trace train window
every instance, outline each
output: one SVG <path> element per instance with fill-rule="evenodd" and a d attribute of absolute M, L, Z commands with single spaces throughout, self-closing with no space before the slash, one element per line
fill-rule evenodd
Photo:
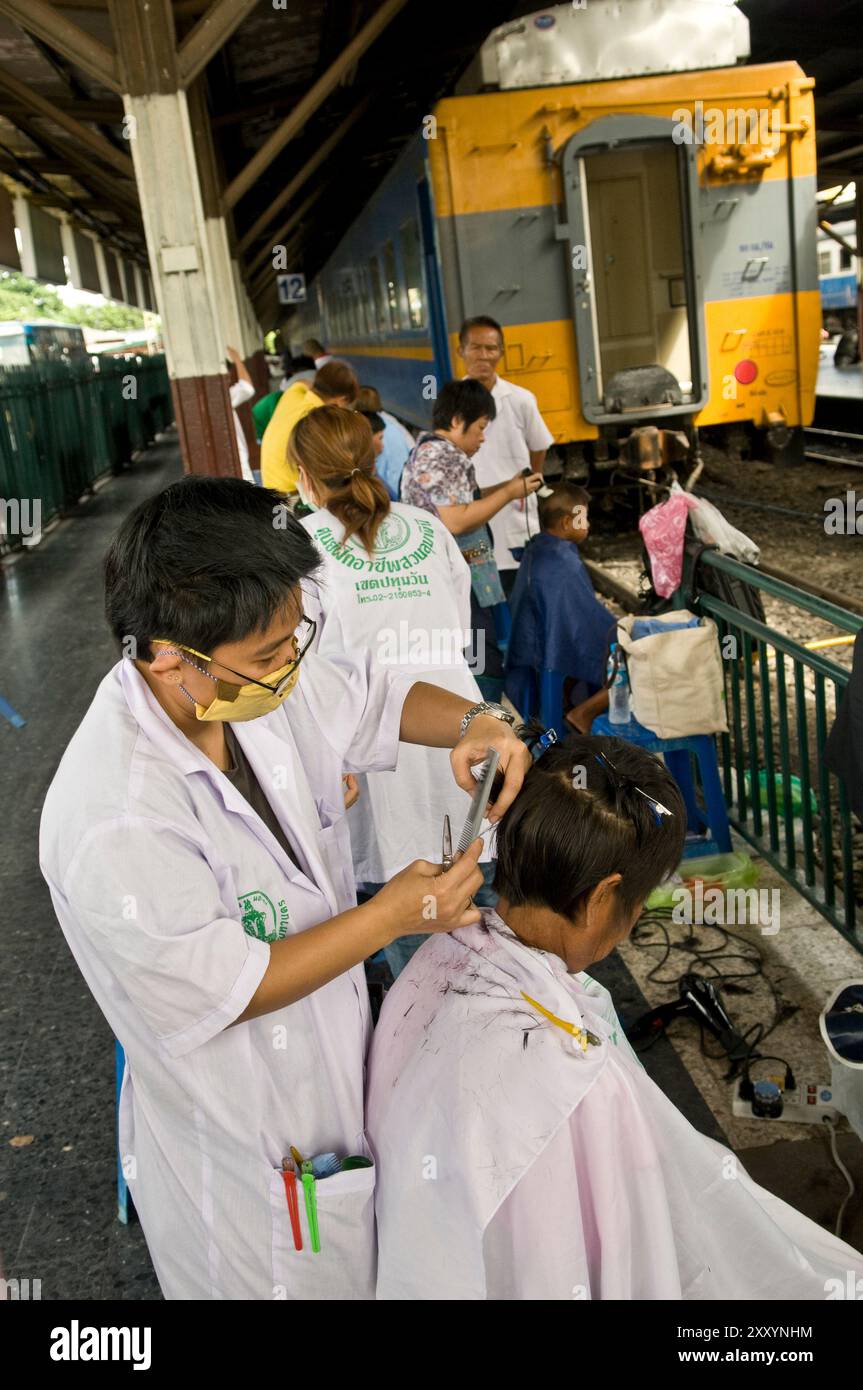
<path fill-rule="evenodd" d="M 386 328 L 386 316 L 381 279 L 380 265 L 377 256 L 373 256 L 368 260 L 369 281 L 373 318 L 375 331 L 383 332 Z"/>
<path fill-rule="evenodd" d="M 412 219 L 403 225 L 400 231 L 400 245 L 406 283 L 409 323 L 413 327 L 423 327 L 425 320 L 422 275 L 422 267 L 417 219 Z"/>
<path fill-rule="evenodd" d="M 384 246 L 384 270 L 390 329 L 397 331 L 401 327 L 401 323 L 398 296 L 397 273 L 394 249 L 392 241 L 387 241 Z"/>
<path fill-rule="evenodd" d="M 819 267 L 818 265 L 819 274 L 824 275 L 830 274 L 831 268 L 831 252 L 829 248 L 819 249 L 818 256 Z"/>
<path fill-rule="evenodd" d="M 840 247 L 840 269 L 844 271 L 850 269 L 851 265 L 851 254 L 849 250 L 844 247 Z"/>

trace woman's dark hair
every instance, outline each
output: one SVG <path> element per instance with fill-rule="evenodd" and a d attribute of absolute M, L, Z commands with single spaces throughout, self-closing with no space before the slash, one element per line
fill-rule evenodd
<path fill-rule="evenodd" d="M 326 405 L 311 411 L 297 422 L 288 439 L 288 457 L 295 467 L 302 466 L 311 481 L 326 490 L 324 504 L 344 526 L 343 543 L 357 534 L 368 553 L 372 553 L 380 524 L 390 511 L 390 498 L 387 489 L 376 473 L 372 426 L 364 414 L 334 405 Z"/>
<path fill-rule="evenodd" d="M 342 359 L 333 358 L 318 369 L 312 383 L 312 389 L 325 403 L 344 398 L 349 404 L 355 402 L 359 389 L 358 379 L 351 365 Z"/>
<path fill-rule="evenodd" d="M 364 413 L 373 412 L 379 412 L 382 408 L 381 397 L 376 387 L 368 385 L 360 385 L 355 404 L 355 408 Z"/>
<path fill-rule="evenodd" d="M 365 410 L 360 410 L 359 413 L 369 422 L 373 435 L 382 432 L 386 429 L 386 424 L 382 416 L 375 411 Z"/>
<path fill-rule="evenodd" d="M 291 598 L 301 580 L 311 574 L 321 561 L 309 534 L 287 510 L 280 494 L 235 478 L 187 476 L 140 504 L 126 519 L 110 546 L 104 563 L 106 617 L 118 644 L 134 637 L 138 658 L 152 660 L 151 639 L 164 638 L 209 654 L 220 644 L 237 641 L 266 627 Z"/>
<path fill-rule="evenodd" d="M 464 427 L 468 427 L 480 418 L 495 419 L 496 407 L 492 394 L 478 381 L 468 378 L 463 380 L 446 382 L 439 392 L 433 406 L 432 421 L 434 429 L 451 429 L 456 417 L 460 418 Z"/>
<path fill-rule="evenodd" d="M 618 890 L 623 908 L 630 910 L 645 899 L 677 866 L 681 857 L 686 829 L 686 811 L 678 785 L 658 757 L 615 737 L 577 736 L 548 748 L 528 771 L 522 789 L 498 825 L 495 890 L 513 906 L 530 905 L 546 907 L 571 921 L 584 897 L 603 879 L 618 872 L 623 876 Z M 529 744 L 538 736 L 534 725 L 519 731 Z M 673 813 L 669 816 L 655 813 L 650 797 Z"/>

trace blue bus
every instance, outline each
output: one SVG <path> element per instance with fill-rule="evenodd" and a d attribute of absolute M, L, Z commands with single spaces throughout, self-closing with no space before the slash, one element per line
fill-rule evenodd
<path fill-rule="evenodd" d="M 39 363 L 90 359 L 81 326 L 46 321 L 0 321 L 0 367 Z"/>

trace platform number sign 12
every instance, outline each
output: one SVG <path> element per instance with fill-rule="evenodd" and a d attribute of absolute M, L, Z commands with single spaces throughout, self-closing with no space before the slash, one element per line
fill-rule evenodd
<path fill-rule="evenodd" d="M 277 280 L 279 299 L 281 304 L 293 304 L 306 302 L 306 284 L 304 275 L 296 273 L 278 275 Z"/>

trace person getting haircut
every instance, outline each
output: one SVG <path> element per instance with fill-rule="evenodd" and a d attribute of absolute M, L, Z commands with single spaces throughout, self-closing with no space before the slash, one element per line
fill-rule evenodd
<path fill-rule="evenodd" d="M 731 1151 L 697 1131 L 650 1076 L 627 1040 L 609 991 L 588 971 L 628 938 L 650 892 L 680 863 L 687 811 L 677 785 L 659 758 L 618 738 L 581 736 L 544 747 L 533 730 L 523 730 L 536 757 L 519 794 L 496 828 L 498 909 L 483 909 L 482 923 L 431 939 L 416 952 L 386 997 L 374 1037 L 367 1082 L 366 1126 L 378 1166 L 375 1200 L 378 1238 L 377 1297 L 382 1300 L 468 1301 L 677 1300 L 823 1300 L 827 1280 L 863 1275 L 863 1256 L 752 1181 Z"/>
<path fill-rule="evenodd" d="M 539 671 L 555 671 L 564 679 L 564 707 L 583 706 L 597 714 L 608 705 L 604 687 L 609 644 L 616 632 L 616 617 L 597 597 L 579 550 L 589 535 L 589 495 L 584 488 L 569 482 L 560 482 L 539 503 L 540 532 L 526 547 L 511 596 L 512 625 L 506 663 L 505 691 L 518 709 L 536 708 L 536 685 Z"/>

